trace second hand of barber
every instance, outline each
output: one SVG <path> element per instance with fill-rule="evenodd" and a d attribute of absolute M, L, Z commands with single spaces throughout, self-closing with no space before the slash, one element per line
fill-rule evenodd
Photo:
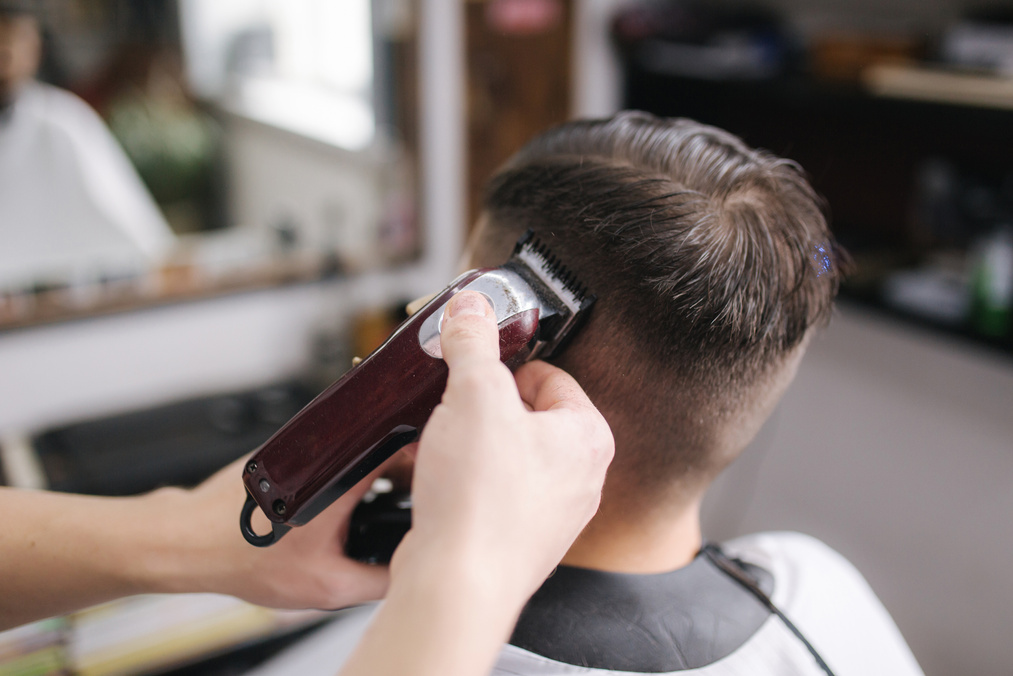
<path fill-rule="evenodd" d="M 509 634 L 525 602 L 556 565 L 596 511 L 606 470 L 614 451 L 613 437 L 604 419 L 570 375 L 544 362 L 529 362 L 514 375 L 499 361 L 497 324 L 492 309 L 482 295 L 465 291 L 451 299 L 442 332 L 442 349 L 449 368 L 448 386 L 421 436 L 413 482 L 413 526 L 393 557 L 389 596 L 341 674 L 399 673 L 457 675 L 486 673 Z"/>

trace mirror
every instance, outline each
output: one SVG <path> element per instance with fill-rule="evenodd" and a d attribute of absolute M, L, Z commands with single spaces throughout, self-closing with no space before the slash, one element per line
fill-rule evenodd
<path fill-rule="evenodd" d="M 332 275 L 353 274 L 415 259 L 421 249 L 416 192 L 415 15 L 408 0 L 0 0 L 0 263 L 0 329 Z"/>

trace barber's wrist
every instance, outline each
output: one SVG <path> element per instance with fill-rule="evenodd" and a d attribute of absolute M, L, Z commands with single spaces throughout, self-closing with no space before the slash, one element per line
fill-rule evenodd
<path fill-rule="evenodd" d="M 391 569 L 391 590 L 388 597 L 395 596 L 401 590 L 425 589 L 439 590 L 478 610 L 491 621 L 498 620 L 511 627 L 533 590 L 529 580 L 519 573 L 522 568 L 511 565 L 503 557 L 469 542 L 455 541 L 438 542 L 431 540 L 424 543 L 412 541 L 409 533 L 405 550 L 397 553 Z"/>
<path fill-rule="evenodd" d="M 426 575 L 422 568 L 413 568 L 410 574 L 393 578 L 383 605 L 385 612 L 401 615 L 405 619 L 414 618 L 412 631 L 432 632 L 435 636 L 450 636 L 470 642 L 487 642 L 497 646 L 508 641 L 523 605 L 516 595 L 504 593 L 497 580 L 485 571 L 449 566 Z"/>
<path fill-rule="evenodd" d="M 411 673 L 420 676 L 439 676 L 488 673 L 504 643 L 508 641 L 523 603 L 508 583 L 504 584 L 495 567 L 483 564 L 486 553 L 446 542 L 437 545 L 440 535 L 427 533 L 425 538 L 415 539 L 411 531 L 395 554 L 391 570 L 391 584 L 384 602 L 353 655 L 342 671 L 345 676 L 364 676 L 377 673 Z M 395 643 L 398 650 L 391 651 L 390 646 Z"/>
<path fill-rule="evenodd" d="M 133 499 L 131 522 L 132 526 L 133 553 L 124 564 L 125 575 L 139 593 L 173 593 L 215 591 L 214 574 L 223 563 L 220 556 L 212 556 L 203 542 L 207 533 L 206 524 L 198 511 L 196 495 L 190 490 L 175 488 L 163 488 Z"/>

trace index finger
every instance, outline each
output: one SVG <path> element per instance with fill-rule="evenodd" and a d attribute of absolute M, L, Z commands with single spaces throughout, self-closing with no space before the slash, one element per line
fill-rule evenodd
<path fill-rule="evenodd" d="M 607 421 L 573 377 L 561 369 L 541 361 L 534 361 L 526 364 L 515 373 L 518 390 L 523 400 L 532 407 L 535 413 L 550 416 L 555 427 L 568 430 L 569 439 L 577 441 L 584 450 L 586 458 L 594 461 L 588 466 L 596 466 L 604 470 L 612 460 L 615 447 L 614 437 Z"/>
<path fill-rule="evenodd" d="M 574 378 L 560 368 L 538 360 L 526 364 L 515 373 L 515 377 L 519 393 L 523 401 L 536 411 L 546 411 L 560 408 L 581 411 L 589 409 L 598 410 Z"/>

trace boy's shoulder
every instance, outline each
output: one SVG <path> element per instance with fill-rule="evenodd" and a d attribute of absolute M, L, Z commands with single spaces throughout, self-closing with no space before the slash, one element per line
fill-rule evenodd
<path fill-rule="evenodd" d="M 811 586 L 820 587 L 824 585 L 854 587 L 867 587 L 867 583 L 854 565 L 840 553 L 817 538 L 802 533 L 790 531 L 772 531 L 747 535 L 729 540 L 720 545 L 727 555 L 771 572 L 775 577 L 776 582 L 772 598 L 775 603 L 795 604 L 799 599 L 800 586 L 807 586 L 806 591 L 812 591 Z"/>
<path fill-rule="evenodd" d="M 844 674 L 880 673 L 903 674 L 922 674 L 921 670 L 894 621 L 865 578 L 850 561 L 828 545 L 811 536 L 795 532 L 767 532 L 737 538 L 724 544 L 726 552 L 743 560 L 765 568 L 773 574 L 776 583 L 770 598 L 806 635 L 822 654 L 829 655 L 836 672 Z"/>
<path fill-rule="evenodd" d="M 895 624 L 862 575 L 845 557 L 816 538 L 795 532 L 767 532 L 737 538 L 720 544 L 726 554 L 770 573 L 773 579 L 772 601 L 802 632 L 839 676 L 878 673 L 915 676 L 922 673 Z M 739 649 L 721 660 L 698 668 L 674 672 L 680 675 L 719 676 L 744 673 L 760 675 L 786 673 L 823 674 L 802 643 L 775 617 L 771 616 Z M 509 645 L 493 673 L 497 676 L 511 674 L 583 674 L 587 676 L 625 673 L 561 663 Z"/>

